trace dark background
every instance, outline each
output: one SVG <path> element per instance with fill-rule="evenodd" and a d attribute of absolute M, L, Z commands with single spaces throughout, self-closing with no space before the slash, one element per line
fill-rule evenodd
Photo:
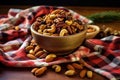
<path fill-rule="evenodd" d="M 46 5 L 61 6 L 93 6 L 108 7 L 120 7 L 120 0 L 0 0 L 0 5 Z"/>

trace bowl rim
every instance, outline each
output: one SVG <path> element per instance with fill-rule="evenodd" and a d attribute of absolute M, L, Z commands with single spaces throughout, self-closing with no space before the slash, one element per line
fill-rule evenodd
<path fill-rule="evenodd" d="M 30 28 L 30 31 L 35 33 L 36 34 L 41 36 L 44 37 L 57 38 L 62 38 L 69 37 L 73 36 L 78 35 L 85 32 L 87 34 L 86 30 L 87 26 L 84 24 L 83 24 L 85 27 L 85 29 L 78 33 L 72 34 L 73 35 L 61 36 L 49 36 L 43 35 L 39 33 L 35 30 L 34 30 L 33 26 L 34 28 L 33 23 Z M 86 36 L 86 35 L 85 34 L 85 36 Z"/>
<path fill-rule="evenodd" d="M 92 34 L 96 33 L 95 34 L 99 33 L 100 29 L 99 26 L 95 25 L 86 25 L 89 26 L 95 29 L 95 31 L 93 32 L 87 33 L 86 31 L 86 36 Z"/>

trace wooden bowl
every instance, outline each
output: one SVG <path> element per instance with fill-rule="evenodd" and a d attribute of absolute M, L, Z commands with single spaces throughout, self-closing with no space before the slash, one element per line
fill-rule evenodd
<path fill-rule="evenodd" d="M 35 30 L 34 31 L 34 27 L 32 24 L 31 29 L 31 33 L 37 44 L 42 48 L 48 51 L 49 52 L 56 53 L 57 54 L 61 54 L 61 55 L 65 53 L 67 53 L 74 50 L 81 45 L 86 37 L 85 38 L 86 34 L 86 30 L 84 30 L 79 33 L 73 34 L 74 35 L 62 36 L 46 36 L 39 33 Z"/>
<path fill-rule="evenodd" d="M 87 27 L 90 27 L 94 29 L 94 30 L 95 31 L 91 32 L 88 33 L 87 31 L 86 35 L 86 39 L 90 39 L 95 37 L 100 31 L 100 30 L 99 26 L 95 25 L 87 25 Z"/>

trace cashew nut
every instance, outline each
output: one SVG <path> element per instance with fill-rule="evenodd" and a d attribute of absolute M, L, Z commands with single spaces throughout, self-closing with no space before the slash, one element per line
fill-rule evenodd
<path fill-rule="evenodd" d="M 62 29 L 60 32 L 59 36 L 63 36 L 69 32 L 65 29 Z"/>
<path fill-rule="evenodd" d="M 56 28 L 54 24 L 50 26 L 52 28 L 50 29 L 46 29 L 48 33 L 54 33 L 56 30 Z"/>
<path fill-rule="evenodd" d="M 60 72 L 61 70 L 61 66 L 59 65 L 53 65 L 52 68 L 55 69 L 55 72 Z"/>
<path fill-rule="evenodd" d="M 74 22 L 71 20 L 67 20 L 64 22 L 68 25 L 70 25 Z"/>
<path fill-rule="evenodd" d="M 49 16 L 51 20 L 52 19 L 53 19 L 57 16 L 54 14 L 52 14 Z"/>
<path fill-rule="evenodd" d="M 46 25 L 40 25 L 39 28 L 42 32 L 46 27 Z"/>

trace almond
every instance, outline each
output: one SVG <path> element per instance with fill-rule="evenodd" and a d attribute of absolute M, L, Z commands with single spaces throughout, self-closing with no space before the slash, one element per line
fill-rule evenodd
<path fill-rule="evenodd" d="M 37 45 L 34 50 L 34 53 L 38 52 L 41 48 L 39 48 L 41 47 Z"/>
<path fill-rule="evenodd" d="M 41 51 L 36 52 L 35 56 L 38 57 L 40 57 L 43 53 L 44 55 L 44 51 L 41 50 Z"/>
<path fill-rule="evenodd" d="M 47 67 L 42 67 L 38 69 L 35 71 L 35 76 L 39 76 L 43 74 L 47 69 Z"/>
<path fill-rule="evenodd" d="M 34 47 L 32 46 L 27 46 L 25 49 L 28 51 L 32 49 L 34 49 Z"/>
<path fill-rule="evenodd" d="M 46 62 L 50 62 L 54 60 L 56 57 L 56 55 L 54 54 L 50 54 L 46 56 L 45 59 Z"/>
<path fill-rule="evenodd" d="M 27 54 L 27 57 L 31 59 L 36 59 L 36 57 L 35 56 L 31 54 Z"/>
<path fill-rule="evenodd" d="M 71 70 L 75 70 L 75 68 L 70 64 L 68 64 L 67 67 L 67 69 Z"/>
<path fill-rule="evenodd" d="M 72 66 L 77 69 L 83 69 L 83 68 L 82 64 L 74 63 L 73 62 Z"/>
<path fill-rule="evenodd" d="M 79 75 L 80 75 L 81 78 L 84 78 L 86 74 L 87 70 L 83 69 L 84 70 L 81 70 Z"/>
<path fill-rule="evenodd" d="M 30 71 L 34 74 L 37 69 L 38 71 L 38 68 L 34 68 Z"/>

